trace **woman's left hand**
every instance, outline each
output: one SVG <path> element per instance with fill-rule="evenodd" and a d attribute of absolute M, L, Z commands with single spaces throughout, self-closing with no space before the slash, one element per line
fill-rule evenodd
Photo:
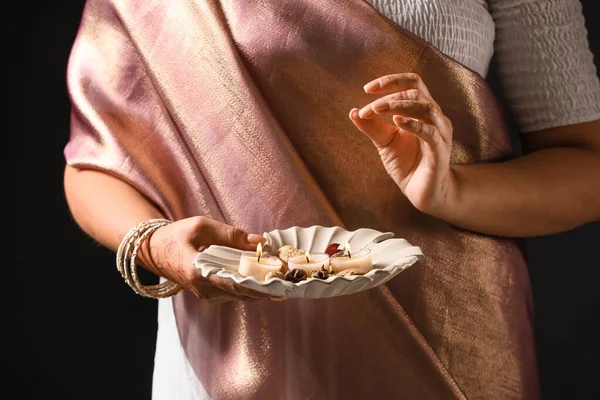
<path fill-rule="evenodd" d="M 454 185 L 454 179 L 450 165 L 450 156 L 452 148 L 452 123 L 443 113 L 440 107 L 431 96 L 426 86 L 418 75 L 413 73 L 402 73 L 380 77 L 364 86 L 365 92 L 383 96 L 359 110 L 355 108 L 350 111 L 350 118 L 357 127 L 371 139 L 377 148 L 386 170 L 409 200 L 417 209 L 430 214 L 437 214 L 445 205 Z M 391 118 L 393 124 L 383 120 Z"/>

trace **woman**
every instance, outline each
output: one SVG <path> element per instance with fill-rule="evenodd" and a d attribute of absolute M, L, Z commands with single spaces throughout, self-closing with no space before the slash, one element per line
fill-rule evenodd
<path fill-rule="evenodd" d="M 535 398 L 539 396 L 533 343 L 530 290 L 526 267 L 517 238 L 563 231 L 600 218 L 600 88 L 586 40 L 578 1 L 533 1 L 491 0 L 380 2 L 304 0 L 286 4 L 278 1 L 124 2 L 88 1 L 69 65 L 69 87 L 73 104 L 72 137 L 66 148 L 65 192 L 74 218 L 87 233 L 112 250 L 149 228 L 137 255 L 141 264 L 164 279 L 159 291 L 145 290 L 128 277 L 135 290 L 161 298 L 153 396 L 157 398 L 287 398 Z M 351 296 L 316 301 L 271 299 L 216 277 L 203 278 L 191 265 L 196 253 L 212 243 L 254 250 L 264 231 L 317 224 L 392 231 L 423 248 L 427 260 L 379 288 Z M 495 51 L 506 92 L 528 153 L 514 158 L 501 112 L 482 80 Z"/>

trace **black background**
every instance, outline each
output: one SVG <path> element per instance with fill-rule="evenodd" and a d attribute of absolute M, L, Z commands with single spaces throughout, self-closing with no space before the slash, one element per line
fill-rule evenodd
<path fill-rule="evenodd" d="M 11 29 L 4 36 L 2 55 L 6 73 L 4 84 L 8 108 L 3 106 L 5 127 L 2 157 L 6 186 L 2 208 L 11 224 L 3 229 L 4 275 L 4 307 L 6 340 L 3 360 L 10 373 L 3 380 L 18 391 L 9 398 L 26 399 L 149 399 L 156 328 L 156 301 L 136 296 L 124 283 L 116 270 L 114 255 L 87 238 L 71 220 L 63 194 L 62 177 L 64 162 L 62 151 L 69 135 L 69 104 L 65 83 L 66 64 L 82 11 L 84 1 L 9 2 L 3 28 Z M 598 369 L 600 294 L 596 291 L 600 276 L 600 223 L 593 223 L 566 233 L 528 240 L 529 266 L 534 291 L 536 334 L 543 397 L 547 399 L 577 399 L 600 398 Z M 592 51 L 600 59 L 600 0 L 582 0 Z M 497 84 L 492 74 L 490 83 L 495 89 Z"/>

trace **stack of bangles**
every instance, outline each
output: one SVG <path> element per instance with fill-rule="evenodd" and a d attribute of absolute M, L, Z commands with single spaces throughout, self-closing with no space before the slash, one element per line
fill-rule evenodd
<path fill-rule="evenodd" d="M 143 285 L 140 281 L 137 272 L 136 260 L 138 251 L 145 239 L 160 227 L 170 224 L 172 221 L 165 219 L 152 219 L 143 222 L 131 229 L 121 242 L 117 252 L 116 261 L 118 270 L 127 284 L 138 294 L 145 297 L 159 299 L 169 297 L 177 293 L 181 289 L 178 284 L 171 281 L 167 281 L 154 285 Z"/>

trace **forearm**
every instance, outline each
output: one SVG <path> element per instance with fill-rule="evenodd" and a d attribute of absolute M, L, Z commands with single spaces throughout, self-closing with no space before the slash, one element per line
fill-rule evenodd
<path fill-rule="evenodd" d="M 123 238 L 132 227 L 145 220 L 156 218 L 164 218 L 161 212 L 139 192 L 127 183 L 108 174 L 99 171 L 73 168 L 67 165 L 64 176 L 64 186 L 67 203 L 75 221 L 83 231 L 99 243 L 112 250 L 116 251 Z M 142 249 L 140 260 L 145 266 L 149 264 Z"/>
<path fill-rule="evenodd" d="M 461 228 L 493 235 L 516 237 L 524 237 L 550 234 L 565 231 L 600 218 L 600 158 L 596 152 L 589 149 L 573 147 L 554 147 L 536 151 L 516 159 L 500 163 L 456 165 L 452 166 L 454 189 L 450 191 L 448 201 L 444 210 L 440 210 L 439 217 Z"/>

